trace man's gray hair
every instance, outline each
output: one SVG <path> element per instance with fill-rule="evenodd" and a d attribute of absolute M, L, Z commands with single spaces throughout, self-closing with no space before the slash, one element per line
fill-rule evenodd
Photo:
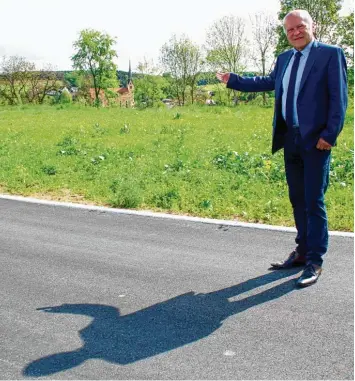
<path fill-rule="evenodd" d="M 292 15 L 300 17 L 303 21 L 307 23 L 310 28 L 312 27 L 313 21 L 312 17 L 311 16 L 307 10 L 298 9 L 290 12 L 284 17 L 283 22 L 283 27 L 285 32 L 285 24 L 286 18 Z"/>

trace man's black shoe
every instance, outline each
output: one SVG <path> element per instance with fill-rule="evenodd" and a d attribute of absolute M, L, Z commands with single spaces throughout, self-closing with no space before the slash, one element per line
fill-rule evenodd
<path fill-rule="evenodd" d="M 298 250 L 294 250 L 289 256 L 286 260 L 278 262 L 271 263 L 272 268 L 275 269 L 287 269 L 300 266 L 304 266 L 306 263 L 306 259 L 304 255 L 300 255 L 297 251 Z"/>
<path fill-rule="evenodd" d="M 318 279 L 321 274 L 322 270 L 322 267 L 314 264 L 307 264 L 301 276 L 297 281 L 297 286 L 301 287 L 305 287 L 314 284 Z"/>

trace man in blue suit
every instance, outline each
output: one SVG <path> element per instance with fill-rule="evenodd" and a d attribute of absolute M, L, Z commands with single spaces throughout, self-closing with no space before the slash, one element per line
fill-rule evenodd
<path fill-rule="evenodd" d="M 347 71 L 344 53 L 339 47 L 323 44 L 314 39 L 314 24 L 308 12 L 304 10 L 294 10 L 284 17 L 284 28 L 288 41 L 294 48 L 279 55 L 273 71 L 269 76 L 259 77 L 244 77 L 231 73 L 217 73 L 217 78 L 226 84 L 228 88 L 247 92 L 270 91 L 275 90 L 275 105 L 273 127 L 272 154 L 284 147 L 284 160 L 290 200 L 293 208 L 295 223 L 297 229 L 296 248 L 286 260 L 270 264 L 276 269 L 283 269 L 306 265 L 303 272 L 296 284 L 301 287 L 311 285 L 317 281 L 322 271 L 323 256 L 328 249 L 328 227 L 324 196 L 328 185 L 331 149 L 336 143 L 337 138 L 343 127 L 347 103 Z"/>

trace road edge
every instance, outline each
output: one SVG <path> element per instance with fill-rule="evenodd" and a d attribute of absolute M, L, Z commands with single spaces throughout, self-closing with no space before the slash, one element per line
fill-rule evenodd
<path fill-rule="evenodd" d="M 98 206 L 87 204 L 82 204 L 39 199 L 31 197 L 17 196 L 4 194 L 0 194 L 0 199 L 10 200 L 31 203 L 64 207 L 99 211 L 104 212 L 131 215 L 135 215 L 156 218 L 162 218 L 212 224 L 230 226 L 249 228 L 278 231 L 289 232 L 296 232 L 296 228 L 280 226 L 255 223 L 240 222 L 231 220 L 224 220 L 180 215 L 156 212 L 139 210 L 122 209 Z M 354 232 L 329 231 L 329 235 L 334 236 L 350 237 L 354 238 Z"/>

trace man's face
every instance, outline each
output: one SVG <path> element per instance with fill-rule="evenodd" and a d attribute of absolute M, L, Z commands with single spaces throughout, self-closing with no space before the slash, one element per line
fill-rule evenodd
<path fill-rule="evenodd" d="M 313 37 L 313 25 L 310 27 L 301 17 L 294 15 L 289 15 L 285 20 L 284 25 L 288 41 L 294 48 L 298 50 L 302 50 L 308 43 L 312 41 Z"/>

